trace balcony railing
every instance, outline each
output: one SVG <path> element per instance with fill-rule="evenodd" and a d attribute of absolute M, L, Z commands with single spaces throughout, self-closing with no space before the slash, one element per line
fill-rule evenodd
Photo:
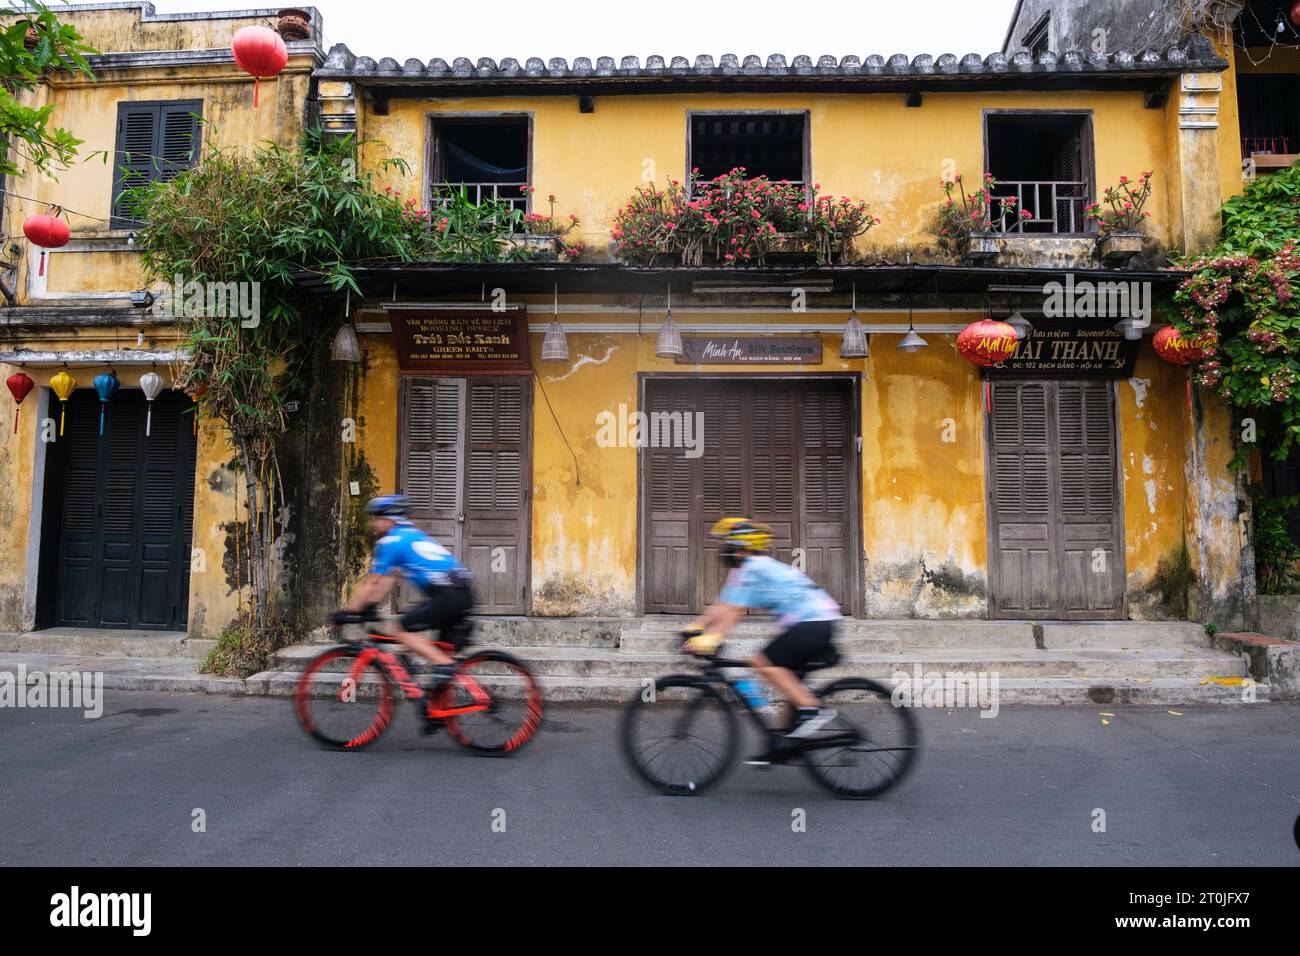
<path fill-rule="evenodd" d="M 1242 138 L 1242 158 L 1247 159 L 1253 154 L 1289 154 L 1293 152 L 1291 147 L 1292 139 L 1287 136 L 1247 136 Z"/>
<path fill-rule="evenodd" d="M 432 188 L 434 196 L 430 204 L 436 208 L 449 203 L 446 198 L 437 196 L 439 192 L 455 192 L 463 189 L 474 204 L 481 204 L 487 199 L 503 201 L 522 213 L 526 213 L 528 208 L 528 198 L 519 191 L 530 184 L 525 182 L 509 183 L 493 182 L 489 183 L 449 182 L 433 183 Z"/>
<path fill-rule="evenodd" d="M 1003 211 L 1002 199 L 1015 197 L 1015 209 L 1006 208 L 1007 232 L 1075 235 L 1086 233 L 1088 224 L 1083 212 L 1089 200 L 1089 184 L 1085 181 L 999 181 L 994 190 L 991 212 L 995 220 Z M 1020 215 L 1021 209 L 1030 211 L 1031 216 L 1027 218 Z"/>

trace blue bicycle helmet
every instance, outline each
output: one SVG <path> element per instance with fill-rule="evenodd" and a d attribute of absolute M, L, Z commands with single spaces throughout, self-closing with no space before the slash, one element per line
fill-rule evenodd
<path fill-rule="evenodd" d="M 409 511 L 409 501 L 404 495 L 396 494 L 378 496 L 367 503 L 366 512 L 372 515 L 382 517 L 405 517 Z"/>

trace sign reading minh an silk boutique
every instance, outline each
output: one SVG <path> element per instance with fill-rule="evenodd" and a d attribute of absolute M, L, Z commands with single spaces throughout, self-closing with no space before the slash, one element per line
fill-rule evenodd
<path fill-rule="evenodd" d="M 401 370 L 466 373 L 528 370 L 530 366 L 527 316 L 524 308 L 514 308 L 502 312 L 474 309 L 390 309 L 389 315 Z"/>
<path fill-rule="evenodd" d="M 684 336 L 682 340 L 684 354 L 676 358 L 676 364 L 756 364 L 761 363 L 819 365 L 823 360 L 822 343 L 816 337 L 725 336 Z"/>

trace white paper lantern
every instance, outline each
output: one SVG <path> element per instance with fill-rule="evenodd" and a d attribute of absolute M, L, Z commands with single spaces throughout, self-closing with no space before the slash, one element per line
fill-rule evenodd
<path fill-rule="evenodd" d="M 147 409 L 146 436 L 151 434 L 151 424 L 152 404 L 165 386 L 164 380 L 154 372 L 150 371 L 141 376 L 139 385 L 144 394 L 148 404 Z"/>

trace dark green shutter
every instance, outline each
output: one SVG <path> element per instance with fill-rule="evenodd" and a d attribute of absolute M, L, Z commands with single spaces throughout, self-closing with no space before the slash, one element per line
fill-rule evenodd
<path fill-rule="evenodd" d="M 119 103 L 115 153 L 111 224 L 113 228 L 130 228 L 139 224 L 134 217 L 134 212 L 123 195 L 126 190 L 155 181 L 168 181 L 179 172 L 196 164 L 199 150 L 202 100 L 145 103 L 137 102 Z"/>

